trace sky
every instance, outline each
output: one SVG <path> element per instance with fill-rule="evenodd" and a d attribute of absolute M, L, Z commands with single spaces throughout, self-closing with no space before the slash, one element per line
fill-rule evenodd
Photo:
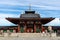
<path fill-rule="evenodd" d="M 4 26 L 8 25 L 6 26 L 14 25 L 16 25 L 10 22 L 5 19 L 7 17 L 16 17 L 14 18 L 19 17 L 20 17 L 20 14 L 23 14 L 25 10 L 28 10 L 29 9 L 29 5 L 31 5 L 31 10 L 35 10 L 37 14 L 38 13 L 39 13 L 41 17 L 50 17 L 57 18 L 55 19 L 57 22 L 57 19 L 60 21 L 59 19 L 60 17 L 60 0 L 0 0 L 0 26 L 6 25 Z M 56 22 L 54 20 L 53 23 L 50 23 L 47 25 L 51 24 L 52 26 L 52 24 Z M 60 23 L 57 23 L 56 25 L 60 24 Z M 2 24 L 2 22 L 3 22 L 3 23 Z M 55 25 L 56 24 L 54 24 L 54 25 Z M 60 26 L 60 25 L 59 25 L 59 26 Z"/>

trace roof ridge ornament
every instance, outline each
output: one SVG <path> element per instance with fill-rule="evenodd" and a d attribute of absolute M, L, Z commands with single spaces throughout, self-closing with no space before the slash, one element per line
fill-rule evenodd
<path fill-rule="evenodd" d="M 29 11 L 31 11 L 31 4 L 29 4 Z"/>

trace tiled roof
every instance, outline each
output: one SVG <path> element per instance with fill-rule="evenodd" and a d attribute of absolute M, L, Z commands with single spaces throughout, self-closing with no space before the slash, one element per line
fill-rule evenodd
<path fill-rule="evenodd" d="M 21 14 L 20 18 L 40 18 L 40 15 L 38 14 Z"/>

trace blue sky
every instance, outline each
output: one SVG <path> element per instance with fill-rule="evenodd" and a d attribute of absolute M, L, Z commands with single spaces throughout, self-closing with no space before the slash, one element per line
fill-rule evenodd
<path fill-rule="evenodd" d="M 0 20 L 1 18 L 0 22 L 1 20 L 0 25 L 4 25 L 2 24 L 6 25 L 10 26 L 8 25 L 15 25 L 9 22 L 5 22 L 8 21 L 4 18 L 9 17 L 19 17 L 20 15 L 20 14 L 24 13 L 24 11 L 29 9 L 29 4 L 31 4 L 32 11 L 33 10 L 34 10 L 42 16 L 40 17 L 49 17 L 60 18 L 60 0 L 0 0 Z M 54 22 L 55 22 L 55 21 L 54 20 Z M 4 23 L 2 23 L 2 22 L 3 22 Z"/>

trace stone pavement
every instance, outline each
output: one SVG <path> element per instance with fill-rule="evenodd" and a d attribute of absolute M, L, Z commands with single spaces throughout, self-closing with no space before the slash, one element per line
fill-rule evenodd
<path fill-rule="evenodd" d="M 0 37 L 0 40 L 60 40 L 60 37 Z"/>
<path fill-rule="evenodd" d="M 60 37 L 57 37 L 55 33 L 52 33 L 50 37 L 50 35 L 45 33 L 46 34 L 40 33 L 12 33 L 10 34 L 6 33 L 2 33 L 4 34 L 0 35 L 0 40 L 60 40 Z"/>

